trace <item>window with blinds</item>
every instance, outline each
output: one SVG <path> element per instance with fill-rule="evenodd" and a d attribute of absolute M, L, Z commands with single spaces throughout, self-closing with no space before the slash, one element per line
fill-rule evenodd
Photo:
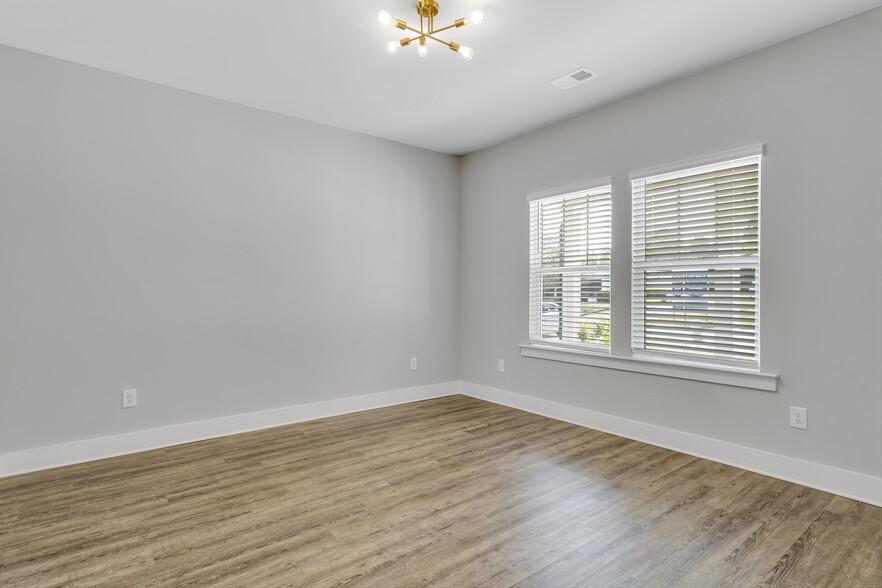
<path fill-rule="evenodd" d="M 609 352 L 610 336 L 611 188 L 608 184 L 596 188 L 530 200 L 530 341 L 571 345 Z"/>
<path fill-rule="evenodd" d="M 760 154 L 719 163 L 645 177 L 632 177 L 632 253 L 632 349 L 636 352 L 668 355 L 684 359 L 755 368 L 759 365 L 758 330 Z"/>

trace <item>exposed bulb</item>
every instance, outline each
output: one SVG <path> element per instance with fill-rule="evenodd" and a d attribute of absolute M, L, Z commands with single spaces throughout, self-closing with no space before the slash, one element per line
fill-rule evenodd
<path fill-rule="evenodd" d="M 397 52 L 400 47 L 400 41 L 389 41 L 385 46 L 386 52 L 389 54 L 393 54 Z"/>
<path fill-rule="evenodd" d="M 379 23 L 384 26 L 389 26 L 393 24 L 393 20 L 392 15 L 388 12 L 384 10 L 379 10 L 377 14 L 377 18 Z"/>
<path fill-rule="evenodd" d="M 427 53 L 427 47 L 426 40 L 423 36 L 423 38 L 420 38 L 420 42 L 419 44 L 417 54 L 418 52 L 419 57 L 425 57 Z"/>
<path fill-rule="evenodd" d="M 474 56 L 474 51 L 472 48 L 465 46 L 460 46 L 457 52 L 466 60 L 471 60 Z"/>
<path fill-rule="evenodd" d="M 467 24 L 474 25 L 479 25 L 483 22 L 484 18 L 484 11 L 479 9 L 472 12 L 466 16 L 466 20 Z"/>

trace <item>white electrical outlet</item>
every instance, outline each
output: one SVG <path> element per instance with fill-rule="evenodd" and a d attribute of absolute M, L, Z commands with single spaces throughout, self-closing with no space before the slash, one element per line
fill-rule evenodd
<path fill-rule="evenodd" d="M 122 391 L 122 408 L 129 408 L 137 406 L 137 389 L 128 389 Z"/>
<path fill-rule="evenodd" d="M 417 370 L 417 358 L 413 357 L 415 358 L 410 358 L 410 370 L 413 371 Z"/>
<path fill-rule="evenodd" d="M 807 429 L 807 408 L 791 406 L 790 409 L 790 427 L 801 429 Z"/>
<path fill-rule="evenodd" d="M 500 373 L 504 372 L 505 370 L 505 361 L 502 359 L 498 359 L 498 364 L 497 368 Z"/>

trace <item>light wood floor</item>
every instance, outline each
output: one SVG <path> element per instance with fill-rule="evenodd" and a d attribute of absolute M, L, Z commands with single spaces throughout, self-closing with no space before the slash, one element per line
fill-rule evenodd
<path fill-rule="evenodd" d="M 882 586 L 882 512 L 879 508 L 719 464 L 465 397 L 454 396 L 0 479 L 0 585 L 7 586 L 450 586 L 455 587 L 682 586 L 822 586 L 855 587 Z"/>

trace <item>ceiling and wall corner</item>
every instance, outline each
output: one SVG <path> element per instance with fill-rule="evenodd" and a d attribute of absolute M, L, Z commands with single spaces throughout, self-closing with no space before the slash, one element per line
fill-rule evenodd
<path fill-rule="evenodd" d="M 408 21 L 416 18 L 412 0 L 358 0 L 343 2 L 317 2 L 209 0 L 132 0 L 125 2 L 110 0 L 0 0 L 0 43 L 217 98 L 449 154 L 464 155 L 785 40 L 879 6 L 879 0 L 673 0 L 662 2 L 651 0 L 544 0 L 540 2 L 507 2 L 503 0 L 442 0 L 438 20 L 445 23 L 481 7 L 487 15 L 482 26 L 456 28 L 452 40 L 475 49 L 478 56 L 467 63 L 442 46 L 430 46 L 428 56 L 421 60 L 414 51 L 386 55 L 385 42 L 403 37 L 400 30 L 380 27 L 375 18 L 379 8 Z M 548 82 L 582 66 L 598 74 L 597 79 L 562 93 Z"/>

